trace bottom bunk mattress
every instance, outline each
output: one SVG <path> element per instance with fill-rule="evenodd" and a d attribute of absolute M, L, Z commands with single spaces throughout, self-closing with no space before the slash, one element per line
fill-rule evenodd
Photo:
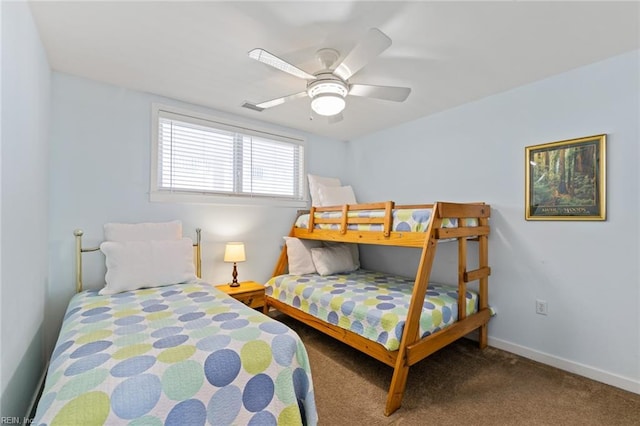
<path fill-rule="evenodd" d="M 414 279 L 360 269 L 353 272 L 322 276 L 316 274 L 296 275 L 282 275 L 271 278 L 267 284 L 266 294 L 273 298 L 329 323 L 351 331 L 381 344 L 390 351 L 398 349 L 406 320 L 414 283 Z M 421 337 L 425 337 L 454 323 L 458 317 L 458 308 L 457 304 L 458 292 L 457 286 L 430 283 L 425 298 L 421 315 L 419 332 Z M 466 311 L 467 315 L 477 312 L 478 294 L 472 291 L 466 291 Z"/>
<path fill-rule="evenodd" d="M 317 418 L 311 374 L 306 350 L 296 333 L 284 325 L 240 303 L 208 284 L 192 283 L 125 292 L 109 296 L 98 295 L 97 291 L 85 291 L 74 296 L 70 302 L 50 364 L 44 389 L 33 424 L 42 425 L 136 425 L 317 424 Z"/>

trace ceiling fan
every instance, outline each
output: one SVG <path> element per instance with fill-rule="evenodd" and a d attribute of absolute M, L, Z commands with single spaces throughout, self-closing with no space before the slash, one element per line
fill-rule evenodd
<path fill-rule="evenodd" d="M 398 102 L 403 102 L 411 92 L 411 88 L 403 87 L 380 86 L 350 83 L 349 79 L 369 62 L 380 54 L 392 44 L 392 40 L 377 28 L 371 28 L 366 35 L 346 56 L 342 61 L 334 67 L 340 55 L 336 49 L 324 48 L 317 51 L 316 55 L 323 67 L 320 71 L 310 74 L 261 48 L 252 49 L 249 53 L 249 57 L 300 78 L 307 80 L 306 90 L 286 96 L 258 103 L 246 102 L 241 106 L 258 111 L 277 106 L 290 101 L 306 97 L 311 98 L 311 109 L 319 115 L 329 117 L 330 122 L 336 122 L 342 120 L 342 112 L 346 105 L 346 95 L 367 97 Z"/>

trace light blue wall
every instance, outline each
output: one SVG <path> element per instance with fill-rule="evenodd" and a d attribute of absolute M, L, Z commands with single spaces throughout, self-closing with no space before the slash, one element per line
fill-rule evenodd
<path fill-rule="evenodd" d="M 344 144 L 334 140 L 307 135 L 308 172 L 339 177 L 353 185 L 360 201 L 429 202 L 437 199 L 487 201 L 494 207 L 490 256 L 493 272 L 490 284 L 491 303 L 499 310 L 490 327 L 491 344 L 640 392 L 640 353 L 638 245 L 639 178 L 638 174 L 639 56 L 637 51 Z M 265 280 L 271 273 L 282 241 L 295 214 L 295 208 L 198 204 L 149 203 L 150 103 L 157 102 L 190 108 L 224 117 L 223 113 L 58 73 L 51 73 L 26 3 L 2 2 L 2 93 L 0 163 L 0 349 L 0 379 L 3 416 L 22 416 L 53 344 L 64 309 L 73 292 L 73 228 L 84 228 L 88 245 L 101 241 L 104 222 L 182 219 L 187 235 L 197 227 L 203 228 L 203 278 L 215 283 L 229 280 L 230 266 L 221 262 L 223 243 L 233 238 L 246 241 L 248 261 L 239 265 L 241 279 Z M 527 222 L 523 220 L 524 146 L 598 133 L 608 133 L 608 222 Z M 363 262 L 403 274 L 413 274 L 418 254 L 411 250 L 363 249 Z M 444 246 L 438 256 L 434 277 L 439 280 L 451 279 L 455 264 L 452 248 Z M 105 271 L 100 253 L 86 260 L 86 281 L 96 287 Z M 534 314 L 534 299 L 548 300 L 549 315 L 544 317 Z"/>
<path fill-rule="evenodd" d="M 2 416 L 20 417 L 24 415 L 45 363 L 45 352 L 43 346 L 42 325 L 44 320 L 45 298 L 48 279 L 48 148 L 50 105 L 50 86 L 51 74 L 44 50 L 26 2 L 2 2 L 2 86 L 0 192 L 0 265 L 0 316 L 1 326 L 0 343 L 2 354 L 0 364 L 0 379 L 2 399 L 0 412 Z"/>
<path fill-rule="evenodd" d="M 490 302 L 499 313 L 490 323 L 490 344 L 635 391 L 640 393 L 640 351 L 639 218 L 639 182 L 640 52 L 633 52 L 569 72 L 350 142 L 348 150 L 353 172 L 349 177 L 359 201 L 392 200 L 409 203 L 441 201 L 485 201 L 492 205 L 490 248 Z M 608 134 L 607 180 L 608 221 L 602 222 L 528 222 L 524 220 L 524 146 L 592 135 L 601 133 Z M 415 274 L 416 250 L 363 249 L 363 263 L 406 274 Z M 434 280 L 455 280 L 455 247 L 440 246 L 433 276 Z M 534 302 L 537 298 L 548 301 L 549 316 L 536 315 Z"/>
<path fill-rule="evenodd" d="M 230 280 L 231 266 L 222 262 L 224 242 L 236 240 L 245 241 L 247 261 L 238 265 L 240 280 L 267 281 L 278 257 L 283 235 L 287 235 L 295 217 L 296 208 L 264 205 L 248 206 L 213 204 L 185 204 L 149 202 L 151 130 L 151 103 L 156 102 L 190 109 L 237 121 L 252 122 L 217 111 L 213 111 L 153 95 L 124 89 L 60 73 L 53 73 L 52 124 L 50 167 L 53 171 L 50 182 L 51 204 L 50 210 L 51 280 L 49 302 L 51 325 L 50 336 L 57 329 L 65 307 L 74 290 L 73 265 L 74 242 L 72 233 L 75 228 L 83 228 L 87 245 L 97 244 L 103 237 L 103 223 L 117 221 L 125 222 L 182 220 L 185 234 L 195 238 L 195 228 L 202 227 L 203 247 L 203 278 L 213 283 L 224 283 Z M 309 173 L 341 176 L 346 170 L 346 143 L 306 134 L 255 121 L 253 125 L 275 129 L 305 138 Z M 101 254 L 85 255 L 85 276 L 88 287 L 96 287 L 104 278 L 104 259 Z"/>

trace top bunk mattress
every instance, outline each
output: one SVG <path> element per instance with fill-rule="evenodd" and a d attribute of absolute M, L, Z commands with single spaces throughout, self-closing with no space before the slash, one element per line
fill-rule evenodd
<path fill-rule="evenodd" d="M 267 284 L 267 295 L 324 321 L 351 331 L 380 344 L 390 351 L 398 349 L 406 321 L 414 284 L 414 279 L 360 269 L 352 272 L 325 276 L 316 274 L 294 275 L 282 275 L 271 278 Z M 443 329 L 457 321 L 458 315 L 458 307 L 457 303 L 458 291 L 457 286 L 429 283 L 420 320 L 419 335 L 424 337 Z M 466 306 L 467 316 L 478 311 L 478 293 L 466 290 Z"/>
<path fill-rule="evenodd" d="M 392 219 L 391 232 L 426 232 L 432 215 L 432 208 L 409 208 L 407 209 L 400 208 L 392 210 Z M 346 217 L 353 218 L 383 218 L 385 214 L 384 210 L 377 209 L 375 210 L 357 210 L 348 212 Z M 355 224 L 348 224 L 347 229 L 358 231 L 383 231 L 383 224 L 377 224 L 357 223 Z M 338 219 L 342 217 L 342 211 L 326 211 L 324 212 L 315 212 L 314 218 L 318 219 Z M 340 230 L 341 226 L 339 223 L 314 223 L 314 229 Z M 295 225 L 296 228 L 309 228 L 309 213 L 298 216 Z M 452 218 L 444 218 L 442 224 L 442 228 L 454 228 L 458 227 L 458 219 Z M 463 226 L 473 227 L 478 225 L 477 219 L 463 219 Z"/>

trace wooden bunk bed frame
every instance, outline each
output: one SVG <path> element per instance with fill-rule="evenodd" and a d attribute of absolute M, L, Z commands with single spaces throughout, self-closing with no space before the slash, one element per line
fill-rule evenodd
<path fill-rule="evenodd" d="M 380 344 L 350 331 L 323 321 L 267 295 L 263 312 L 268 313 L 271 307 L 351 346 L 392 367 L 394 371 L 387 397 L 384 415 L 389 416 L 401 406 L 410 367 L 443 347 L 475 330 L 479 329 L 479 346 L 484 349 L 487 345 L 487 324 L 491 316 L 488 301 L 488 278 L 491 272 L 488 262 L 488 245 L 490 206 L 483 203 L 464 204 L 445 202 L 417 205 L 396 205 L 391 201 L 379 203 L 359 204 L 330 207 L 311 207 L 308 228 L 297 228 L 294 224 L 289 235 L 303 239 L 422 248 L 406 322 L 399 349 L 391 352 Z M 419 321 L 437 247 L 438 240 L 456 239 L 458 248 L 458 321 L 443 329 L 421 339 L 419 335 Z M 432 208 L 432 215 L 426 232 L 392 232 L 393 208 Z M 465 297 L 467 284 L 478 280 L 478 312 L 467 316 Z M 469 240 L 477 241 L 478 255 L 478 269 L 467 271 L 467 252 Z M 348 217 L 349 212 L 359 210 L 384 210 L 384 217 L 376 218 Z M 288 264 L 285 244 L 274 269 L 273 276 L 285 274 Z M 349 224 L 382 224 L 383 231 L 357 231 L 348 229 Z M 315 218 L 315 212 L 342 211 L 341 217 L 328 219 Z M 444 218 L 458 218 L 458 228 L 441 228 Z M 340 224 L 340 230 L 314 229 L 315 224 Z M 465 218 L 477 219 L 477 226 L 465 226 Z"/>

